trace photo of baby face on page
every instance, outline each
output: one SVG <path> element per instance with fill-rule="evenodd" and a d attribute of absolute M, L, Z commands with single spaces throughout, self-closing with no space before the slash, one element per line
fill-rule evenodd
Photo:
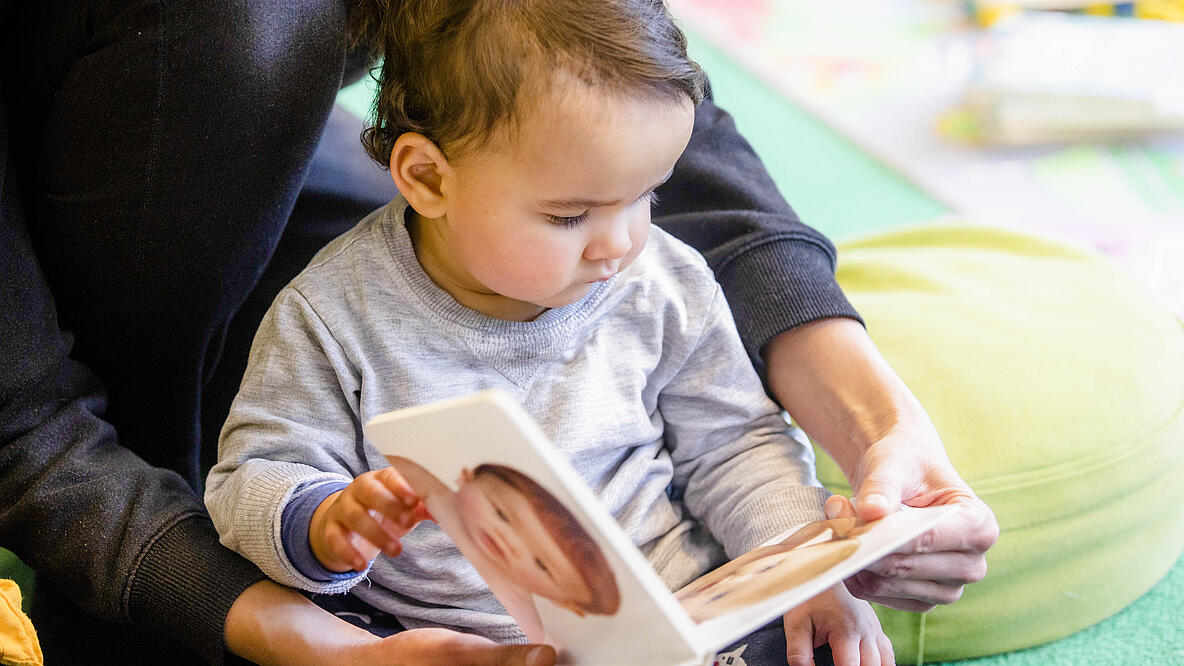
<path fill-rule="evenodd" d="M 541 640 L 543 632 L 533 597 L 541 597 L 577 615 L 615 615 L 620 605 L 620 593 L 613 571 L 596 542 L 558 499 L 526 474 L 508 465 L 486 463 L 462 469 L 453 489 L 417 463 L 401 456 L 386 457 L 422 498 L 429 512 L 478 572 L 532 641 Z"/>
<path fill-rule="evenodd" d="M 754 549 L 697 579 L 678 591 L 675 596 L 691 618 L 697 622 L 704 622 L 745 606 L 764 600 L 816 577 L 851 556 L 859 547 L 858 537 L 875 525 L 855 518 L 839 518 L 808 523 L 779 543 Z"/>

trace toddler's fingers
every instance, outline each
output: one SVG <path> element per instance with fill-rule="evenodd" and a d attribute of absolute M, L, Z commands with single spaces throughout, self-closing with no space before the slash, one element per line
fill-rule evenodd
<path fill-rule="evenodd" d="M 894 650 L 890 639 L 885 634 L 880 633 L 876 638 L 875 642 L 880 656 L 880 662 L 881 666 L 895 666 L 895 661 Z"/>
<path fill-rule="evenodd" d="M 390 492 L 400 500 L 406 508 L 412 508 L 420 501 L 419 497 L 403 477 L 402 477 L 393 466 L 376 471 L 376 476 Z"/>
<path fill-rule="evenodd" d="M 340 524 L 330 523 L 325 526 L 324 545 L 332 562 L 322 562 L 322 564 L 331 569 L 347 568 L 358 571 L 364 570 L 368 561 L 354 546 L 352 542 L 352 533 L 345 529 Z"/>
<path fill-rule="evenodd" d="M 388 556 L 393 557 L 399 555 L 402 549 L 400 540 L 410 529 L 397 524 L 395 520 L 389 517 L 383 516 L 374 510 L 370 510 L 371 517 L 378 523 L 383 531 L 390 539 L 390 540 L 382 544 L 382 552 Z"/>
<path fill-rule="evenodd" d="M 377 511 L 366 507 L 350 498 L 342 497 L 333 508 L 337 510 L 337 520 L 349 531 L 355 533 L 367 540 L 373 546 L 374 552 L 366 559 L 372 559 L 380 551 L 386 552 L 397 547 L 399 534 L 395 531 L 392 525 L 387 525 L 383 515 Z"/>
<path fill-rule="evenodd" d="M 385 516 L 396 518 L 403 516 L 418 502 L 417 498 L 409 505 L 388 486 L 384 476 L 386 472 L 393 472 L 393 469 L 387 468 L 373 472 L 369 472 L 358 477 L 351 485 L 351 494 L 358 503 L 367 509 L 374 510 Z M 406 520 L 395 520 L 397 524 Z"/>
<path fill-rule="evenodd" d="M 881 654 L 879 647 L 874 637 L 870 636 L 864 636 L 859 642 L 858 651 L 859 659 L 856 663 L 860 666 L 883 666 Z"/>
<path fill-rule="evenodd" d="M 427 508 L 426 504 L 421 501 L 416 507 L 414 511 L 416 520 L 417 523 L 421 520 L 427 520 L 435 522 L 435 518 L 434 517 Z"/>
<path fill-rule="evenodd" d="M 359 554 L 362 559 L 360 568 L 355 567 L 356 570 L 362 570 L 382 551 L 379 547 L 373 544 L 370 540 L 359 534 L 350 532 L 348 539 L 353 549 Z"/>
<path fill-rule="evenodd" d="M 784 627 L 786 639 L 786 658 L 788 666 L 814 666 L 814 660 L 813 627 L 811 622 L 806 618 L 791 620 L 786 618 Z"/>
<path fill-rule="evenodd" d="M 834 666 L 860 666 L 862 657 L 859 636 L 848 633 L 831 632 L 828 638 L 832 653 Z"/>

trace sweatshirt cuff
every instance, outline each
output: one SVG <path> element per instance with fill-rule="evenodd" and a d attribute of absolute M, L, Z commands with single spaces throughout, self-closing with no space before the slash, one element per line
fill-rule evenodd
<path fill-rule="evenodd" d="M 162 532 L 146 549 L 132 575 L 127 598 L 127 614 L 132 621 L 178 638 L 211 663 L 220 664 L 224 658 L 225 620 L 231 606 L 245 589 L 266 578 L 260 570 L 241 556 L 222 546 L 208 516 L 195 514 L 183 518 Z"/>
<path fill-rule="evenodd" d="M 796 525 L 825 519 L 824 504 L 831 493 L 822 487 L 787 484 L 781 489 L 764 493 L 739 507 L 730 522 L 735 527 L 726 534 L 720 536 L 729 559 L 733 559 L 759 546 Z"/>
<path fill-rule="evenodd" d="M 258 467 L 242 484 L 233 508 L 233 528 L 223 535 L 223 540 L 254 563 L 276 583 L 320 594 L 344 593 L 368 574 L 369 568 L 363 572 L 350 572 L 349 576 L 325 582 L 311 579 L 298 570 L 287 556 L 282 541 L 282 517 L 286 506 L 293 498 L 294 490 L 322 485 L 320 484 L 353 481 L 349 477 L 317 471 L 304 465 L 271 461 Z M 219 492 L 230 493 L 232 488 L 223 486 Z"/>
<path fill-rule="evenodd" d="M 283 510 L 281 520 L 281 540 L 286 555 L 293 566 L 303 575 L 312 580 L 320 582 L 332 582 L 354 578 L 357 574 L 353 571 L 341 572 L 334 572 L 323 566 L 312 551 L 309 537 L 312 517 L 318 507 L 330 495 L 347 487 L 345 482 L 328 482 L 306 489 L 298 489 Z"/>
<path fill-rule="evenodd" d="M 745 347 L 754 365 L 765 380 L 765 366 L 761 353 L 764 346 L 780 333 L 815 320 L 837 317 L 849 318 L 864 323 L 858 313 L 846 298 L 835 279 L 835 257 L 832 248 L 801 237 L 784 236 L 772 238 L 740 252 L 716 271 L 716 276 L 724 290 Z"/>

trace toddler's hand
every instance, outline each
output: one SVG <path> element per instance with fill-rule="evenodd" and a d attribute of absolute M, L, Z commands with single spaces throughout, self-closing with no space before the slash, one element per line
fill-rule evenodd
<path fill-rule="evenodd" d="M 396 557 L 401 551 L 400 538 L 420 521 L 428 517 L 428 512 L 420 499 L 396 470 L 390 467 L 364 473 L 342 490 L 327 497 L 315 510 L 310 526 L 309 540 L 313 553 L 324 567 L 332 571 L 364 570 L 369 562 L 381 552 Z"/>
<path fill-rule="evenodd" d="M 813 649 L 829 642 L 835 666 L 889 666 L 895 664 L 893 649 L 869 603 L 853 597 L 841 582 L 786 613 L 783 619 L 787 648 L 787 661 L 790 666 L 805 666 L 814 664 Z"/>

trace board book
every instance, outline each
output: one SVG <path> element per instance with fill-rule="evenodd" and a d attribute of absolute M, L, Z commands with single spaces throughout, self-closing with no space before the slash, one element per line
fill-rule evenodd
<path fill-rule="evenodd" d="M 934 526 L 953 508 L 904 509 L 868 524 L 849 517 L 800 525 L 672 593 L 580 476 L 554 448 L 529 415 L 508 395 L 493 389 L 461 398 L 389 412 L 365 424 L 365 435 L 422 498 L 428 510 L 532 641 L 555 645 L 563 663 L 614 663 L 625 653 L 639 663 L 673 666 L 711 664 L 716 651 L 778 618 L 783 613 L 860 570 Z"/>

